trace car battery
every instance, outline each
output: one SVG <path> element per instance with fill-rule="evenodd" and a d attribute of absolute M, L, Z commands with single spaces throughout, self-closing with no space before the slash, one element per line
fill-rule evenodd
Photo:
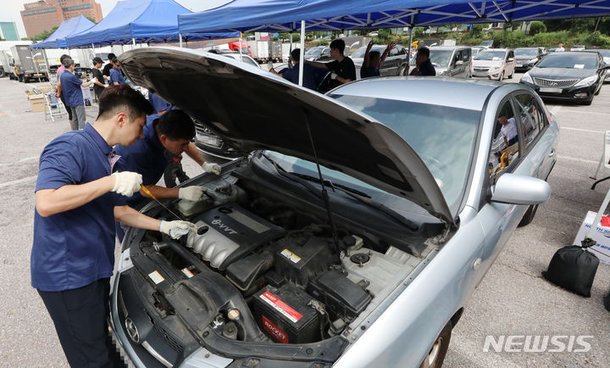
<path fill-rule="evenodd" d="M 279 343 L 309 343 L 321 340 L 320 329 L 321 320 L 318 312 L 307 304 L 314 299 L 304 291 L 290 284 L 286 284 L 279 288 L 275 288 L 271 286 L 266 287 L 255 294 L 252 303 L 252 311 L 259 325 L 266 334 Z"/>

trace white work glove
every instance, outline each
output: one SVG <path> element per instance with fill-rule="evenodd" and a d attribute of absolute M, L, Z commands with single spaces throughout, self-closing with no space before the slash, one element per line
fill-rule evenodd
<path fill-rule="evenodd" d="M 111 191 L 129 197 L 133 195 L 134 193 L 139 191 L 142 183 L 142 175 L 134 172 L 125 171 L 123 172 L 116 172 L 111 175 L 115 180 L 113 188 Z"/>
<path fill-rule="evenodd" d="M 196 202 L 202 200 L 205 192 L 205 190 L 203 187 L 195 186 L 191 186 L 189 187 L 179 188 L 178 194 L 178 198 L 180 199 L 184 199 L 190 201 Z"/>
<path fill-rule="evenodd" d="M 201 166 L 204 172 L 210 172 L 215 174 L 216 175 L 220 175 L 221 171 L 221 166 L 215 163 L 211 163 L 205 162 Z"/>
<path fill-rule="evenodd" d="M 331 72 L 331 79 L 336 80 L 338 76 L 337 74 L 333 72 L 332 74 Z"/>
<path fill-rule="evenodd" d="M 160 225 L 160 232 L 164 233 L 168 235 L 174 239 L 178 239 L 183 236 L 189 233 L 189 231 L 196 231 L 196 225 L 190 222 L 186 221 L 178 221 L 180 220 L 172 221 L 165 221 L 161 220 Z"/>

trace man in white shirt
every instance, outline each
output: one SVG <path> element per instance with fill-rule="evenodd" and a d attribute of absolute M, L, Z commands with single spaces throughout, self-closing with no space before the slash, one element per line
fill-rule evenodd
<path fill-rule="evenodd" d="M 501 129 L 501 133 L 504 139 L 505 145 L 510 146 L 518 142 L 518 132 L 516 122 L 514 117 L 508 118 L 504 115 L 498 116 L 498 122 L 502 125 Z"/>
<path fill-rule="evenodd" d="M 555 52 L 564 52 L 565 50 L 563 43 L 559 43 L 557 49 L 556 47 Z"/>

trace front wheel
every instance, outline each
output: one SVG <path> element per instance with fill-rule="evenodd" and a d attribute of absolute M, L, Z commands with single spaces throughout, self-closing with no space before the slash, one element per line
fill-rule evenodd
<path fill-rule="evenodd" d="M 531 223 L 533 220 L 537 211 L 538 207 L 538 205 L 531 205 L 526 212 L 518 225 L 518 227 L 522 227 L 527 225 Z"/>
<path fill-rule="evenodd" d="M 420 365 L 420 368 L 440 368 L 442 365 L 448 350 L 449 345 L 452 331 L 452 323 L 453 322 L 449 321 L 442 330 L 437 337 L 428 354 L 424 360 Z"/>

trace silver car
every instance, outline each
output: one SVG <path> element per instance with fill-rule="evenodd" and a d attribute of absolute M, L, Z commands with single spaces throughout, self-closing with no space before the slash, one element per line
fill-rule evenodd
<path fill-rule="evenodd" d="M 206 125 L 245 156 L 223 166 L 222 175 L 204 174 L 184 184 L 205 186 L 207 197 L 203 202 L 167 201 L 164 208 L 151 202 L 143 211 L 160 219 L 186 218 L 198 228 L 177 242 L 155 231 L 128 229 L 113 284 L 111 321 L 117 341 L 136 367 L 271 367 L 441 367 L 453 331 L 469 298 L 519 223 L 531 222 L 537 205 L 550 197 L 550 187 L 545 181 L 554 165 L 559 128 L 553 117 L 532 89 L 518 84 L 415 78 L 378 78 L 350 83 L 323 95 L 301 88 L 270 73 L 220 56 L 173 48 L 141 48 L 122 54 L 120 60 L 128 78 L 155 91 Z"/>

